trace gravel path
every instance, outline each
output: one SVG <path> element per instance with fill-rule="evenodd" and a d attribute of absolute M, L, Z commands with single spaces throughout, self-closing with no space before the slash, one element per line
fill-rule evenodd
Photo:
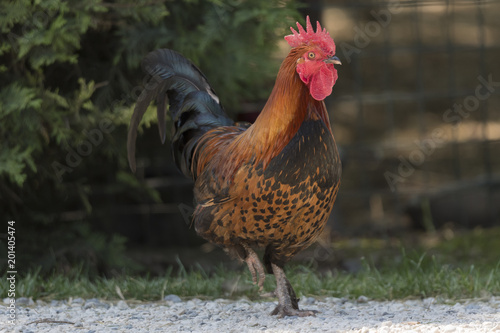
<path fill-rule="evenodd" d="M 303 318 L 291 317 L 279 319 L 268 314 L 275 306 L 274 302 L 253 302 L 246 300 L 237 301 L 221 299 L 206 301 L 197 299 L 183 300 L 174 295 L 165 296 L 165 301 L 154 303 L 108 302 L 95 299 L 84 300 L 79 298 L 66 301 L 36 302 L 26 299 L 19 299 L 17 303 L 17 317 L 14 325 L 9 325 L 6 321 L 9 313 L 6 299 L 0 307 L 0 332 L 71 332 L 94 333 L 109 332 L 238 332 L 364 332 L 500 332 L 500 297 L 493 297 L 485 301 L 473 300 L 452 305 L 439 303 L 431 298 L 421 300 L 377 302 L 361 297 L 356 301 L 336 298 L 307 298 L 299 302 L 303 308 L 321 311 L 316 316 Z"/>

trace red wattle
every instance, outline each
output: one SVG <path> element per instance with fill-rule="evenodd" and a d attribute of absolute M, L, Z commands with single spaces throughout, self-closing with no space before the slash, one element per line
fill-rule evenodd
<path fill-rule="evenodd" d="M 310 81 L 309 86 L 311 96 L 315 99 L 319 101 L 323 100 L 332 93 L 332 89 L 335 82 L 337 78 L 336 70 L 332 68 L 332 69 L 328 68 L 327 66 L 323 66 L 318 72 L 313 75 Z"/>

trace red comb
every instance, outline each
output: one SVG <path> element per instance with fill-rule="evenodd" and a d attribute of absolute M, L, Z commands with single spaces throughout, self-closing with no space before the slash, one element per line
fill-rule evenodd
<path fill-rule="evenodd" d="M 291 47 L 297 47 L 303 45 L 308 45 L 313 44 L 317 45 L 327 54 L 333 56 L 335 53 L 335 45 L 333 40 L 330 36 L 326 29 L 322 29 L 320 24 L 317 20 L 317 27 L 315 33 L 310 21 L 309 16 L 307 16 L 306 20 L 307 32 L 297 21 L 298 32 L 292 28 L 293 35 L 289 35 L 285 36 L 285 39 Z"/>

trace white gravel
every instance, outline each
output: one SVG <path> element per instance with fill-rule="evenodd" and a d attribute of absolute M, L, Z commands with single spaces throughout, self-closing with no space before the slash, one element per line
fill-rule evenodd
<path fill-rule="evenodd" d="M 380 302 L 361 297 L 356 301 L 329 297 L 320 299 L 306 298 L 299 302 L 302 308 L 320 311 L 315 317 L 290 317 L 279 319 L 268 314 L 277 303 L 242 300 L 229 300 L 221 299 L 206 301 L 198 299 L 182 300 L 175 295 L 168 295 L 165 301 L 156 303 L 110 302 L 93 299 L 84 300 L 80 298 L 65 301 L 37 302 L 21 298 L 17 303 L 17 317 L 13 326 L 7 322 L 9 313 L 7 299 L 0 306 L 0 332 L 80 332 L 84 333 L 111 332 L 248 332 L 370 332 L 500 332 L 500 297 L 492 297 L 487 300 L 471 300 L 459 303 L 439 302 L 432 298 L 421 300 L 393 301 Z"/>

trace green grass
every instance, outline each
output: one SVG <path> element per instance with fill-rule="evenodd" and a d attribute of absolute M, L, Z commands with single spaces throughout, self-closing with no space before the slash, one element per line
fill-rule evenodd
<path fill-rule="evenodd" d="M 351 273 L 330 267 L 339 267 L 339 264 L 306 260 L 301 264 L 294 262 L 286 266 L 287 275 L 299 296 L 326 296 L 356 298 L 363 295 L 371 299 L 384 300 L 429 297 L 436 297 L 446 300 L 452 300 L 500 296 L 500 262 L 498 256 L 500 252 L 500 227 L 462 232 L 446 232 L 407 239 L 350 239 L 336 240 L 331 244 L 334 255 L 329 258 L 356 261 L 357 270 Z M 16 283 L 16 297 L 31 297 L 35 300 L 67 299 L 71 297 L 94 298 L 117 300 L 123 296 L 126 300 L 159 301 L 167 294 L 175 294 L 185 298 L 195 297 L 208 299 L 221 297 L 228 298 L 248 297 L 253 300 L 261 300 L 257 287 L 252 284 L 250 274 L 244 265 L 237 271 L 222 265 L 207 272 L 198 265 L 191 265 L 189 270 L 178 260 L 178 269 L 169 268 L 162 276 L 147 276 L 135 274 L 123 274 L 110 278 L 96 277 L 84 269 L 85 265 L 74 268 L 69 273 L 48 275 L 37 270 L 18 275 Z M 270 291 L 275 288 L 274 276 L 268 275 L 263 290 Z M 0 283 L 0 297 L 7 297 L 8 283 Z M 6 274 L 1 279 L 6 282 Z"/>
<path fill-rule="evenodd" d="M 460 299 L 496 295 L 500 295 L 500 261 L 494 268 L 477 268 L 472 265 L 466 268 L 452 267 L 438 263 L 435 257 L 428 257 L 423 254 L 416 258 L 403 254 L 402 260 L 396 264 L 378 269 L 364 260 L 363 270 L 355 274 L 340 273 L 321 276 L 305 273 L 291 275 L 291 281 L 298 291 L 307 295 L 329 295 L 337 297 L 357 297 L 363 295 L 373 299 L 383 300 L 428 297 L 440 297 L 446 299 Z"/>
<path fill-rule="evenodd" d="M 368 260 L 363 260 L 363 268 L 356 273 L 350 273 L 339 271 L 329 271 L 321 275 L 310 266 L 292 265 L 287 271 L 287 275 L 298 295 L 317 296 L 329 296 L 355 298 L 361 295 L 380 300 L 412 298 L 419 297 L 439 297 L 451 300 L 500 295 L 500 262 L 491 267 L 468 265 L 462 267 L 450 266 L 438 261 L 436 257 L 416 252 L 408 253 L 402 250 L 398 260 L 377 268 Z M 221 266 L 212 273 L 208 274 L 199 268 L 188 271 L 182 267 L 176 274 L 170 269 L 163 277 L 144 277 L 120 276 L 112 278 L 89 278 L 82 269 L 76 269 L 66 275 L 56 274 L 44 278 L 37 270 L 27 274 L 16 281 L 17 297 L 25 296 L 43 300 L 66 299 L 70 297 L 97 298 L 112 300 L 120 299 L 120 293 L 126 300 L 157 301 L 169 294 L 175 294 L 182 297 L 215 298 L 222 297 L 237 298 L 245 296 L 251 299 L 260 299 L 258 288 L 252 285 L 248 270 L 239 271 L 229 270 Z M 275 286 L 273 277 L 268 274 L 265 285 L 265 291 L 272 291 Z M 6 297 L 8 285 L 1 283 L 0 294 Z M 5 281 L 6 275 L 1 278 Z"/>

